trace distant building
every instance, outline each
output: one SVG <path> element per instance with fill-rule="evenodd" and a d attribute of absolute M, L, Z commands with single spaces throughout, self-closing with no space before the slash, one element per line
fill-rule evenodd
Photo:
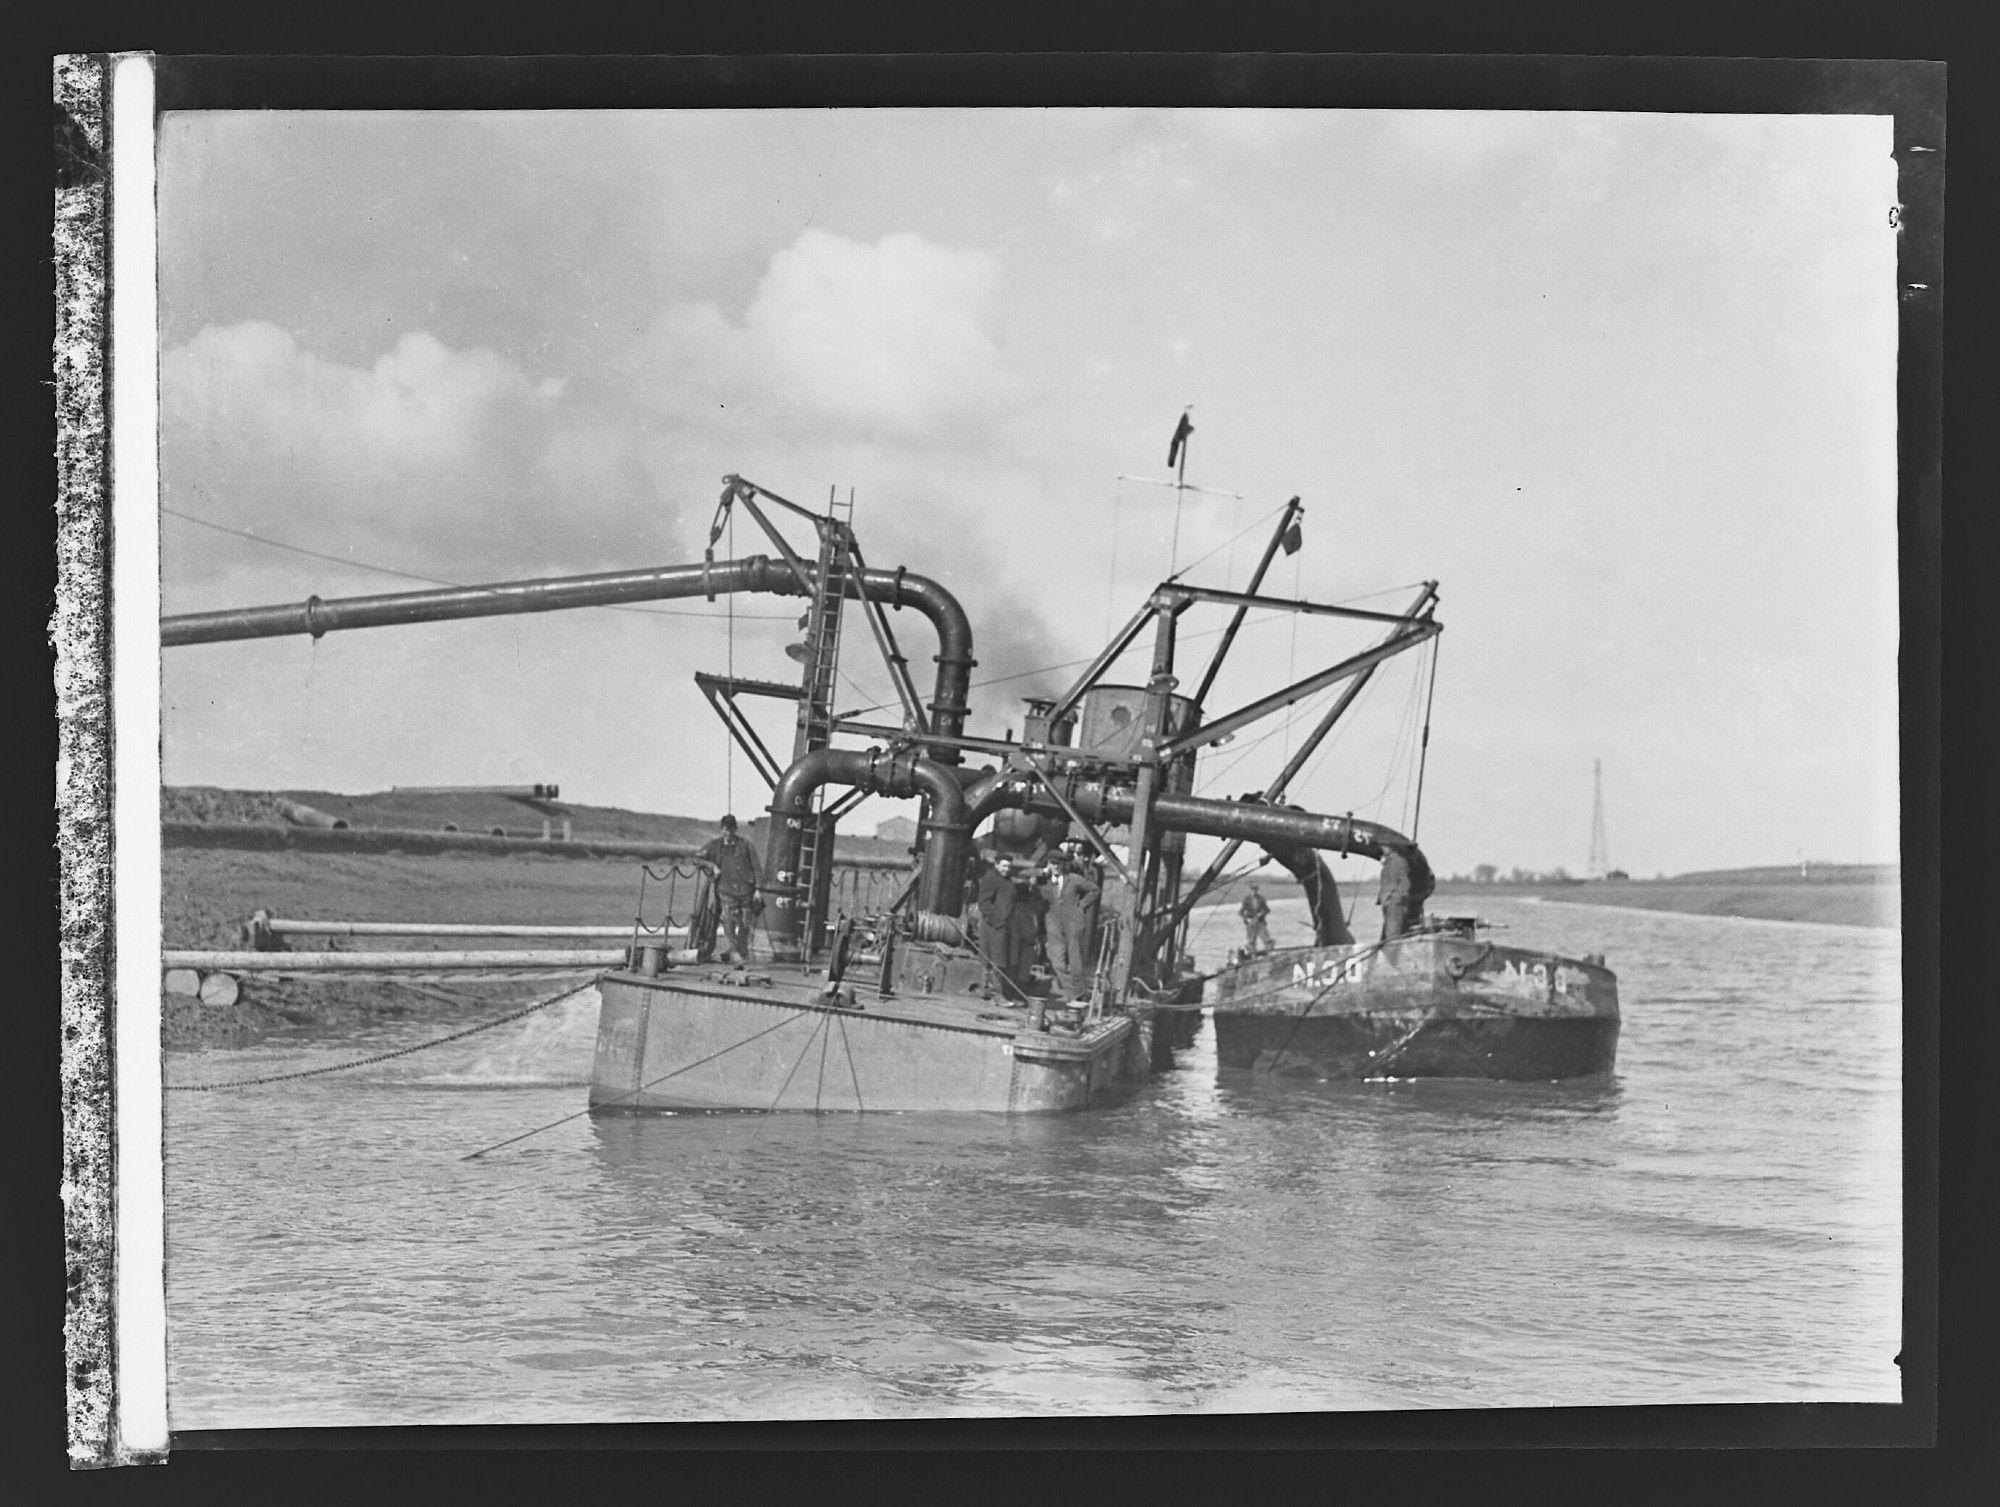
<path fill-rule="evenodd" d="M 917 823 L 908 817 L 894 817 L 879 823 L 875 831 L 875 837 L 879 840 L 908 844 L 914 841 L 917 834 Z"/>

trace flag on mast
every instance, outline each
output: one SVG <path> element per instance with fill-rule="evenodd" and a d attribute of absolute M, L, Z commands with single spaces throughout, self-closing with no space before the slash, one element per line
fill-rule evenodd
<path fill-rule="evenodd" d="M 1188 411 L 1184 410 L 1172 438 L 1167 463 L 1169 467 L 1176 465 L 1187 437 L 1192 433 L 1194 428 L 1189 417 Z"/>
<path fill-rule="evenodd" d="M 1289 503 L 1292 511 L 1291 521 L 1281 537 L 1281 541 L 1284 552 L 1288 556 L 1296 553 L 1302 546 L 1302 529 L 1299 515 L 1302 510 L 1299 508 L 1300 498 L 1294 495 Z"/>

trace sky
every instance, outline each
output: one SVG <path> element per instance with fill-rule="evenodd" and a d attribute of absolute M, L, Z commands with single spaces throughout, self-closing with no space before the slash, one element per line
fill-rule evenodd
<path fill-rule="evenodd" d="M 1164 575 L 1241 590 L 1287 497 L 1302 498 L 1304 548 L 1274 565 L 1265 590 L 1387 610 L 1438 580 L 1441 640 L 1388 663 L 1291 791 L 1298 804 L 1416 829 L 1437 870 L 1586 868 L 1598 761 L 1610 862 L 1638 875 L 1776 862 L 1890 862 L 1898 855 L 1895 174 L 1887 117 L 1342 110 L 885 109 L 555 113 L 169 113 L 159 136 L 162 611 L 177 612 L 700 560 L 725 473 L 813 507 L 849 494 L 867 561 L 934 576 L 965 603 L 976 635 L 972 732 L 1018 726 L 1021 694 L 1059 691 Z M 167 783 L 366 792 L 396 785 L 559 783 L 567 800 L 686 814 L 759 813 L 769 795 L 693 684 L 697 669 L 790 681 L 798 601 L 753 596 L 180 648 L 162 654 L 162 760 Z M 1369 624 L 1255 614 L 1207 703 L 1217 715 L 1373 642 Z M 1196 789 L 1220 796 L 1263 787 L 1335 692 L 1203 754 Z M 864 627 L 849 620 L 842 709 L 892 699 Z M 1183 680 L 1198 678 L 1226 613 L 1206 607 L 1183 618 Z M 935 640 L 908 611 L 893 623 L 927 695 Z M 1184 494 L 1159 484 L 1182 409 L 1192 415 Z M 771 548 L 741 517 L 717 557 Z M 908 808 L 874 800 L 854 816 L 860 830 Z M 766 741 L 788 748 L 787 708 L 772 707 Z"/>

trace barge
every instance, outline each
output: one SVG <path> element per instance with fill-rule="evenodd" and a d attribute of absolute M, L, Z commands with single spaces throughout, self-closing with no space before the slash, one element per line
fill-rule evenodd
<path fill-rule="evenodd" d="M 1616 978 L 1599 957 L 1577 959 L 1481 941 L 1471 920 L 1450 917 L 1385 942 L 1287 949 L 1237 963 L 1210 981 L 1219 1066 L 1318 1079 L 1461 1077 L 1514 1080 L 1555 1080 L 1609 1073 L 1615 1064 L 1620 1018 Z"/>
<path fill-rule="evenodd" d="M 1104 1106 L 1148 1075 L 1141 1036 L 1130 1016 L 1054 1021 L 963 993 L 874 996 L 862 1001 L 853 991 L 828 993 L 804 968 L 743 970 L 695 965 L 660 973 L 614 972 L 600 978 L 601 1007 L 589 1101 L 599 1111 L 805 1110 L 815 1112 L 980 1111 L 1002 1113 L 1057 1113 Z"/>

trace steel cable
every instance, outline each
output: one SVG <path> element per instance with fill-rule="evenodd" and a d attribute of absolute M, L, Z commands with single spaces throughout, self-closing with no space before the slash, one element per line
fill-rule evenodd
<path fill-rule="evenodd" d="M 200 1092 L 296 1080 L 360 1068 L 454 1042 L 523 1018 L 576 994 L 581 986 L 573 986 L 559 993 L 501 1017 L 427 1041 L 376 1054 L 349 1062 L 273 1075 L 200 1084 L 169 1084 L 163 1086 L 164 1091 Z"/>

